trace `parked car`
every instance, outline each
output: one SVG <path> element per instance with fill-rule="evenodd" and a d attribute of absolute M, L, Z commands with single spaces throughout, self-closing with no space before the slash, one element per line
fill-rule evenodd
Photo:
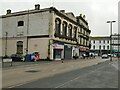
<path fill-rule="evenodd" d="M 115 54 L 108 54 L 109 57 L 117 57 L 117 55 Z"/>
<path fill-rule="evenodd" d="M 110 57 L 113 55 L 109 54 L 107 55 Z"/>
<path fill-rule="evenodd" d="M 24 56 L 20 54 L 13 54 L 11 55 L 12 61 L 24 61 Z"/>
<path fill-rule="evenodd" d="M 103 54 L 102 57 L 102 59 L 105 59 L 110 57 L 106 54 Z"/>

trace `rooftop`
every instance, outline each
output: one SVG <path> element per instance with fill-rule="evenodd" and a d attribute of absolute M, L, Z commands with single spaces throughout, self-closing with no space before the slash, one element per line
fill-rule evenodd
<path fill-rule="evenodd" d="M 26 15 L 27 14 L 38 13 L 48 11 L 54 11 L 58 13 L 68 17 L 73 20 L 76 21 L 76 17 L 77 18 L 83 19 L 81 20 L 85 22 L 84 23 L 88 24 L 86 20 L 85 19 L 85 15 L 81 16 L 83 15 L 81 13 L 80 16 L 73 16 L 75 15 L 71 12 L 65 12 L 65 10 L 58 10 L 54 7 L 52 7 L 41 9 L 39 4 L 36 4 L 35 7 L 36 8 L 31 10 L 27 10 L 16 12 L 12 12 L 9 8 L 7 11 L 6 15 L 4 15 L 0 16 L 0 18 L 3 18 L 15 16 Z"/>

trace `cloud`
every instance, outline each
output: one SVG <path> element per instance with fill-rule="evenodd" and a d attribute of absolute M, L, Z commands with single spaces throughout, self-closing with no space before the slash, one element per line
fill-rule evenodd
<path fill-rule="evenodd" d="M 115 20 L 117 21 L 118 15 L 118 1 L 120 0 L 73 0 L 75 1 L 71 0 L 1 0 L 0 3 L 1 1 L 0 6 L 1 6 L 0 15 L 5 14 L 7 9 L 11 9 L 13 11 L 11 12 L 22 11 L 28 9 L 33 9 L 35 4 L 38 3 L 41 5 L 41 8 L 44 8 L 52 6 L 54 2 L 54 6 L 58 9 L 63 9 L 67 11 L 65 12 L 73 12 L 75 15 L 76 16 L 80 15 L 81 13 L 86 15 L 86 18 L 88 21 L 91 32 L 92 31 L 91 35 L 109 35 L 109 25 L 105 22 L 108 20 Z M 117 26 L 117 22 L 113 25 L 113 29 L 114 31 L 112 32 L 117 32 L 118 30 Z"/>

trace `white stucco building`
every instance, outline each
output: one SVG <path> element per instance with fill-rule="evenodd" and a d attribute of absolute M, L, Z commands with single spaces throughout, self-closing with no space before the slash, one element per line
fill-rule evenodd
<path fill-rule="evenodd" d="M 0 17 L 0 33 L 1 31 L 0 36 L 0 58 L 2 55 L 2 19 Z"/>
<path fill-rule="evenodd" d="M 9 56 L 16 53 L 25 55 L 26 54 L 35 52 L 33 51 L 37 51 L 40 53 L 41 59 L 45 59 L 48 58 L 52 60 L 67 59 L 72 59 L 76 54 L 79 58 L 80 53 L 89 50 L 89 36 L 91 31 L 89 29 L 88 23 L 85 19 L 85 15 L 80 14 L 79 16 L 73 16 L 75 15 L 71 12 L 66 13 L 65 10 L 57 10 L 57 9 L 53 7 L 41 9 L 39 4 L 35 4 L 35 9 L 31 10 L 22 11 L 18 12 L 12 12 L 11 10 L 7 10 L 7 14 L 6 15 L 2 15 L 0 18 L 2 21 L 2 46 L 3 44 L 2 51 L 2 56 L 6 56 L 5 55 Z"/>
<path fill-rule="evenodd" d="M 115 53 L 117 54 L 118 53 L 120 52 L 120 34 L 112 34 L 112 53 L 116 54 Z"/>
<path fill-rule="evenodd" d="M 96 37 L 91 36 L 90 39 L 91 47 L 90 51 L 98 54 L 99 55 L 101 55 L 105 53 L 108 54 L 110 53 L 110 37 L 108 36 L 94 36 Z"/>

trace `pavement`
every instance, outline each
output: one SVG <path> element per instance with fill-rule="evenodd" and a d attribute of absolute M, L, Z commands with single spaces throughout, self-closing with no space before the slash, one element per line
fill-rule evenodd
<path fill-rule="evenodd" d="M 101 63 L 107 61 L 109 61 L 109 59 L 105 60 L 100 60 L 102 59 L 98 57 L 94 59 L 85 59 L 69 60 L 64 60 L 62 64 L 62 61 L 41 62 L 33 64 L 29 64 L 20 66 L 16 66 L 7 68 L 3 68 L 2 73 L 2 87 L 5 88 L 10 88 L 25 84 L 26 83 L 28 83 L 42 78 L 51 77 L 57 74 L 58 74 L 71 71 L 74 70 L 79 69 L 90 66 Z"/>

